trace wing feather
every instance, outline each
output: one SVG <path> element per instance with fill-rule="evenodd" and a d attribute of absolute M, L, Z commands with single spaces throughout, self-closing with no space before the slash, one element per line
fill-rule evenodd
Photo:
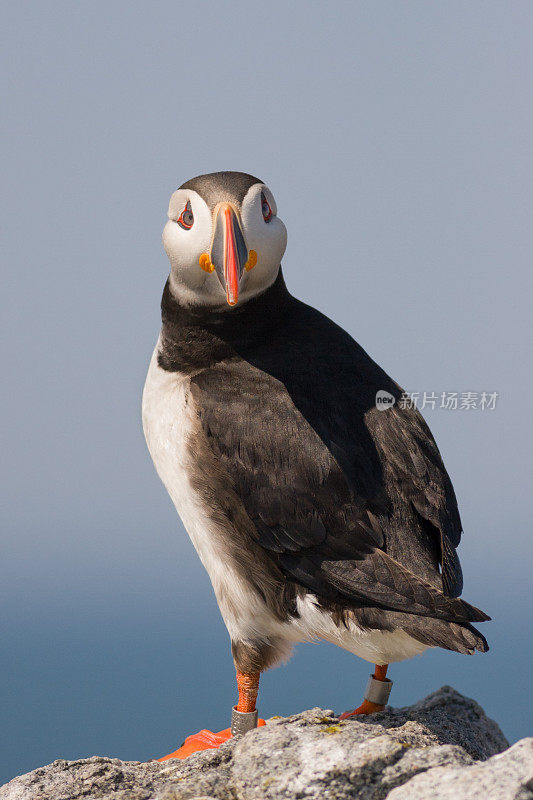
<path fill-rule="evenodd" d="M 443 590 L 451 595 L 458 592 L 460 569 L 454 548 L 460 537 L 460 523 L 452 487 L 434 442 L 420 415 L 408 415 L 396 408 L 379 413 L 367 402 L 375 387 L 358 387 L 356 370 L 347 384 L 345 368 L 332 376 L 330 402 L 326 402 L 318 391 L 309 393 L 309 374 L 302 377 L 296 368 L 283 380 L 271 370 L 236 357 L 200 372 L 191 379 L 191 390 L 208 442 L 225 468 L 254 526 L 258 542 L 288 577 L 321 597 L 459 622 L 486 619 L 484 613 L 444 593 L 387 554 L 387 521 L 393 517 L 395 503 L 411 507 L 434 532 L 427 530 L 428 539 L 440 536 Z"/>

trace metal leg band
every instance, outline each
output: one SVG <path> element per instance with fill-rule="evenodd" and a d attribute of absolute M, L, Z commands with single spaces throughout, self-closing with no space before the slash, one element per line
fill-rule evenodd
<path fill-rule="evenodd" d="M 394 682 L 388 679 L 382 680 L 378 680 L 371 674 L 368 682 L 364 697 L 369 701 L 381 705 L 386 705 L 388 701 L 393 683 Z"/>
<path fill-rule="evenodd" d="M 231 727 L 231 733 L 233 737 L 240 736 L 257 727 L 258 717 L 258 711 L 256 710 L 249 712 L 239 712 L 233 706 L 232 710 Z"/>

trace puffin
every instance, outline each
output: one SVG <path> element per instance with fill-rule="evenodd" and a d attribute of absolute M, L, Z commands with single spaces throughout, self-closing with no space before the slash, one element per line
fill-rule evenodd
<path fill-rule="evenodd" d="M 288 659 L 295 643 L 326 640 L 373 664 L 362 704 L 340 716 L 343 720 L 384 710 L 392 688 L 386 667 L 436 646 L 467 655 L 488 650 L 486 639 L 472 624 L 491 619 L 484 612 L 460 598 L 464 580 L 456 551 L 463 531 L 454 490 L 432 434 L 417 407 L 400 402 L 404 392 L 347 332 L 319 311 L 290 295 L 280 266 L 288 238 L 272 192 L 264 182 L 250 174 L 224 171 L 201 175 L 186 182 L 172 194 L 162 238 L 171 268 L 162 296 L 162 326 L 149 366 L 142 401 L 143 430 L 154 465 L 208 574 L 229 636 L 236 672 L 238 701 L 231 711 L 231 725 L 222 732 L 200 731 L 162 759 L 187 757 L 190 753 L 215 747 L 262 724 L 256 706 L 260 673 Z"/>

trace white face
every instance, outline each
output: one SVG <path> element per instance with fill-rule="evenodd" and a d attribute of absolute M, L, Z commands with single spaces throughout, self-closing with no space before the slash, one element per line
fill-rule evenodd
<path fill-rule="evenodd" d="M 211 209 L 200 195 L 192 189 L 179 189 L 171 196 L 168 212 L 168 220 L 163 231 L 163 244 L 171 264 L 170 287 L 176 299 L 187 305 L 202 305 L 214 308 L 229 308 L 243 303 L 265 290 L 275 281 L 286 246 L 287 236 L 285 225 L 277 216 L 277 207 L 271 192 L 264 184 L 257 183 L 251 186 L 239 207 L 233 203 L 222 201 Z"/>

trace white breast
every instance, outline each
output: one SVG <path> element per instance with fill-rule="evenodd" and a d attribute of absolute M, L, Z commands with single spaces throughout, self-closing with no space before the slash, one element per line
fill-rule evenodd
<path fill-rule="evenodd" d="M 157 360 L 159 345 L 159 340 L 152 355 L 144 388 L 142 402 L 142 422 L 147 445 L 157 471 L 186 527 L 192 539 L 196 531 L 197 508 L 186 472 L 186 443 L 194 423 L 189 398 L 190 380 L 188 376 L 166 371 L 159 367 Z"/>
<path fill-rule="evenodd" d="M 214 585 L 218 582 L 218 575 L 223 569 L 220 554 L 216 552 L 212 536 L 209 530 L 209 518 L 202 508 L 200 500 L 191 485 L 188 468 L 190 457 L 188 446 L 190 439 L 198 430 L 199 426 L 194 405 L 190 397 L 190 377 L 181 373 L 165 371 L 157 363 L 159 340 L 151 359 L 143 393 L 142 406 L 142 416 L 145 438 L 156 469 L 175 506 L 204 566 L 208 572 Z"/>

